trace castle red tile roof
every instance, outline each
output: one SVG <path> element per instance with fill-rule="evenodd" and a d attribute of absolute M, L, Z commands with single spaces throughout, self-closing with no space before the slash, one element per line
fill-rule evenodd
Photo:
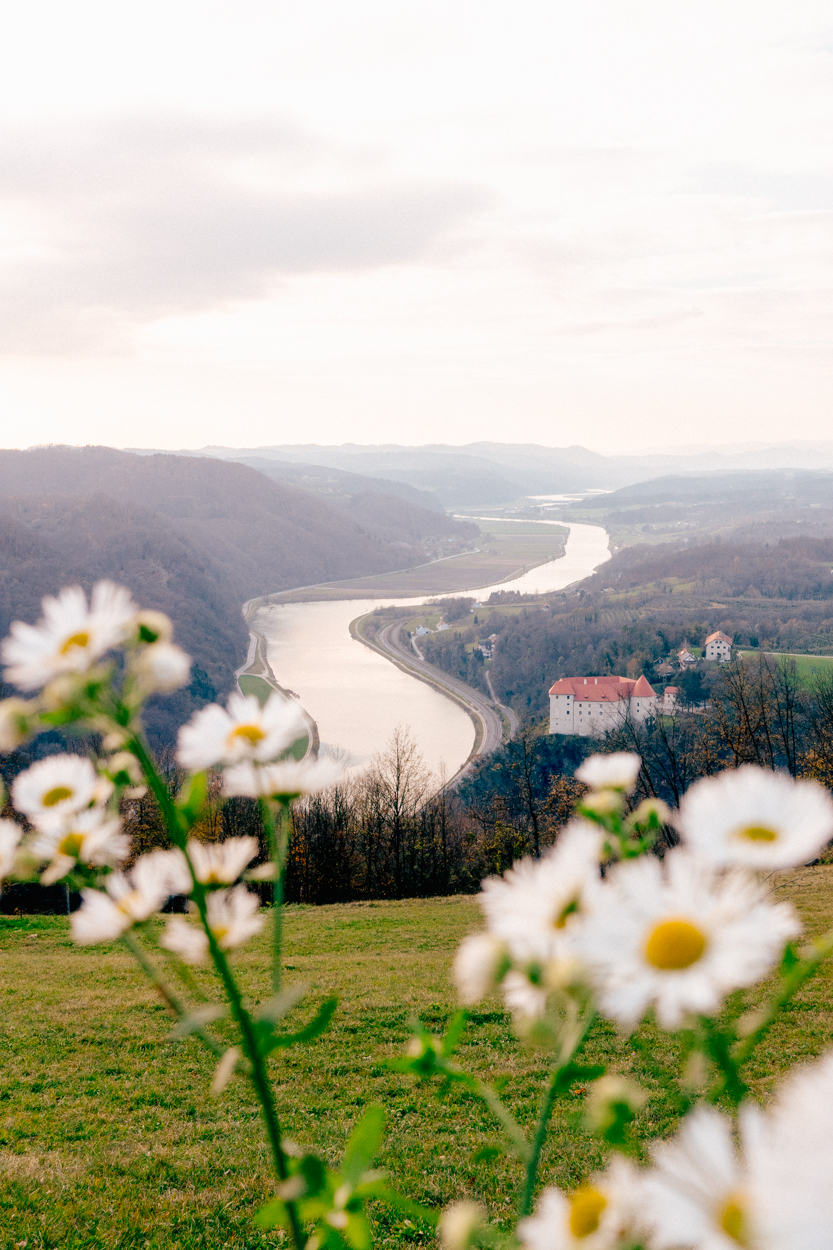
<path fill-rule="evenodd" d="M 714 641 L 722 641 L 732 646 L 733 640 L 723 632 L 718 630 L 707 637 L 705 641 L 705 646 Z"/>
<path fill-rule="evenodd" d="M 616 702 L 633 697 L 655 696 L 655 692 L 643 675 L 637 680 L 614 676 L 564 678 L 555 682 L 549 691 L 550 696 L 557 695 L 572 695 L 577 701 L 600 702 Z"/>

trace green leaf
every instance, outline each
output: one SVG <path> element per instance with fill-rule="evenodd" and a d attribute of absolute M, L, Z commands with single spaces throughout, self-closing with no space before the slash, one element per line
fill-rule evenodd
<path fill-rule="evenodd" d="M 317 1197 L 326 1186 L 327 1178 L 327 1173 L 325 1165 L 318 1156 L 310 1153 L 304 1155 L 299 1162 L 298 1171 L 303 1175 L 307 1190 L 306 1197 Z"/>
<path fill-rule="evenodd" d="M 344 1237 L 353 1250 L 369 1250 L 372 1243 L 372 1234 L 370 1224 L 363 1212 L 352 1212 L 348 1214 L 346 1226 L 344 1230 Z"/>
<path fill-rule="evenodd" d="M 267 1229 L 286 1223 L 286 1207 L 283 1201 L 276 1199 L 269 1202 L 259 1209 L 254 1217 L 254 1223 L 262 1228 Z"/>
<path fill-rule="evenodd" d="M 801 957 L 799 952 L 794 943 L 791 942 L 786 945 L 783 955 L 780 967 L 780 971 L 783 975 L 791 972 L 796 965 L 801 962 Z"/>
<path fill-rule="evenodd" d="M 285 1034 L 270 1034 L 271 1025 L 261 1021 L 258 1027 L 261 1035 L 261 1043 L 263 1054 L 270 1054 L 273 1050 L 287 1048 L 294 1045 L 311 1041 L 325 1031 L 337 1007 L 338 1000 L 334 996 L 325 1001 L 313 1019 L 303 1028 L 297 1032 Z"/>
<path fill-rule="evenodd" d="M 370 1167 L 379 1149 L 385 1122 L 385 1110 L 379 1106 L 370 1106 L 365 1112 L 349 1138 L 341 1168 L 341 1173 L 346 1183 L 352 1187 L 358 1184 L 362 1176 Z"/>
<path fill-rule="evenodd" d="M 442 1052 L 444 1056 L 449 1056 L 454 1053 L 467 1024 L 468 1014 L 465 1009 L 461 1009 L 456 1013 L 452 1019 L 442 1044 Z"/>
<path fill-rule="evenodd" d="M 606 1069 L 604 1065 L 593 1065 L 585 1066 L 570 1062 L 562 1067 L 555 1078 L 555 1089 L 557 1093 L 567 1092 L 574 1084 L 591 1082 L 605 1073 Z"/>
<path fill-rule="evenodd" d="M 167 1036 L 166 1040 L 173 1041 L 180 1040 L 209 1024 L 227 1015 L 227 1008 L 222 1005 L 208 1005 L 197 1010 L 180 1020 L 174 1028 Z"/>
<path fill-rule="evenodd" d="M 195 823 L 204 808 L 208 794 L 208 772 L 199 772 L 186 778 L 176 798 L 176 806 L 186 818 L 189 824 Z"/>

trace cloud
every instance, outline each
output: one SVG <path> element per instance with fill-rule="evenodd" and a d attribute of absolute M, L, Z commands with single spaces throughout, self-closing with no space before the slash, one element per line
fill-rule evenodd
<path fill-rule="evenodd" d="M 343 151 L 279 122 L 211 122 L 180 117 L 156 117 L 56 132 L 7 135 L 0 143 L 0 222 L 6 216 L 6 247 L 0 250 L 0 313 L 5 324 L 4 351 L 22 353 L 117 349 L 132 326 L 166 315 L 204 311 L 235 301 L 259 299 L 291 275 L 362 270 L 414 262 L 457 235 L 467 220 L 493 203 L 494 194 L 472 183 L 393 179 L 371 155 Z"/>

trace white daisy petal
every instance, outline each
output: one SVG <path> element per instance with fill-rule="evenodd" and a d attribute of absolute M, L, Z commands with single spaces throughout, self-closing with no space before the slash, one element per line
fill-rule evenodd
<path fill-rule="evenodd" d="M 576 779 L 595 789 L 618 789 L 630 793 L 635 786 L 641 763 L 639 755 L 629 752 L 617 752 L 609 754 L 594 754 L 587 758 L 575 772 Z"/>
<path fill-rule="evenodd" d="M 484 881 L 480 901 L 490 933 L 506 944 L 513 958 L 519 961 L 547 961 L 567 953 L 570 932 L 581 915 L 589 891 L 599 879 L 599 860 L 602 840 L 600 831 L 588 822 L 574 820 L 563 830 L 555 847 L 537 860 L 529 858 L 520 861 L 501 878 L 490 878 Z"/>
<path fill-rule="evenodd" d="M 273 692 L 262 708 L 254 696 L 247 696 L 235 691 L 229 698 L 225 709 L 216 704 L 201 709 L 179 732 L 177 757 L 181 765 L 190 771 L 197 771 L 221 764 L 232 765 L 245 761 L 268 762 L 276 759 L 306 733 L 306 726 L 296 703 Z"/>
<path fill-rule="evenodd" d="M 258 915 L 260 904 L 259 897 L 241 885 L 233 889 L 218 891 L 209 895 L 207 902 L 207 916 L 209 928 L 221 949 L 230 950 L 242 944 L 261 930 L 265 922 L 264 917 Z M 160 941 L 162 946 L 179 955 L 186 963 L 200 963 L 208 954 L 208 940 L 204 931 L 180 917 L 173 917 Z"/>
<path fill-rule="evenodd" d="M 797 866 L 815 858 L 824 845 L 833 838 L 833 800 L 822 786 L 811 780 L 795 780 L 787 775 L 747 765 L 698 781 L 687 791 L 675 822 L 686 843 L 702 857 L 719 866 L 738 865 L 767 870 Z"/>
<path fill-rule="evenodd" d="M 36 690 L 62 674 L 84 672 L 108 651 L 124 642 L 132 631 L 137 609 L 127 590 L 108 582 L 100 582 L 94 587 L 90 604 L 80 586 L 65 588 L 56 598 L 45 597 L 42 604 L 43 617 L 36 627 L 17 621 L 12 624 L 9 635 L 2 644 L 2 657 L 7 666 L 5 673 L 6 679 L 24 690 Z"/>
<path fill-rule="evenodd" d="M 477 933 L 464 938 L 457 951 L 453 967 L 453 979 L 458 991 L 459 1001 L 468 1006 L 477 1003 L 495 988 L 501 965 L 506 959 L 506 948 L 502 942 L 489 933 Z"/>
<path fill-rule="evenodd" d="M 169 693 L 179 689 L 188 683 L 191 669 L 191 659 L 180 647 L 165 641 L 158 641 L 141 649 L 132 660 L 131 669 L 137 679 L 143 693 Z"/>
<path fill-rule="evenodd" d="M 130 838 L 123 833 L 121 819 L 100 808 L 89 808 L 77 813 L 68 813 L 58 820 L 47 823 L 31 844 L 32 852 L 43 858 L 51 858 L 52 862 L 40 879 L 42 884 L 51 884 L 63 877 L 76 862 L 97 866 L 116 866 L 126 858 L 130 850 Z"/>
<path fill-rule="evenodd" d="M 21 840 L 22 832 L 21 828 L 11 820 L 5 819 L 0 819 L 0 883 L 13 872 L 15 863 L 17 850 Z"/>
<path fill-rule="evenodd" d="M 778 960 L 787 941 L 800 933 L 800 924 L 790 904 L 768 902 L 764 889 L 740 869 L 722 876 L 683 849 L 669 852 L 663 864 L 650 855 L 618 865 L 593 895 L 590 911 L 574 940 L 579 954 L 588 964 L 597 989 L 601 1009 L 629 1030 L 635 1027 L 653 1004 L 661 1028 L 678 1029 L 689 1014 L 711 1014 L 718 1010 L 727 993 L 760 980 Z"/>
<path fill-rule="evenodd" d="M 760 1227 L 765 1233 L 767 1245 L 782 1250 L 819 1250 L 830 1245 L 833 1220 L 833 1055 L 829 1053 L 819 1061 L 795 1072 L 788 1078 L 758 1130 L 747 1144 L 750 1180 L 749 1188 Z"/>
<path fill-rule="evenodd" d="M 224 793 L 229 796 L 267 797 L 277 800 L 289 800 L 336 786 L 345 779 L 342 766 L 332 760 L 308 758 L 300 761 L 288 760 L 260 767 L 245 763 L 228 770 L 224 777 Z"/>
<path fill-rule="evenodd" d="M 161 946 L 175 954 L 187 964 L 196 964 L 202 962 L 208 955 L 208 940 L 205 932 L 181 917 L 176 915 L 170 919 L 162 936 L 159 940 Z"/>

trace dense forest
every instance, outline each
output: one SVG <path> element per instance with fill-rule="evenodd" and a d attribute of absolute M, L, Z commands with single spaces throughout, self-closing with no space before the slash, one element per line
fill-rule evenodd
<path fill-rule="evenodd" d="M 178 640 L 195 659 L 194 678 L 190 689 L 148 706 L 148 724 L 155 742 L 168 741 L 192 708 L 229 690 L 246 653 L 247 633 L 240 610 L 245 600 L 264 593 L 310 583 L 391 570 L 421 562 L 443 542 L 465 543 L 477 529 L 399 498 L 376 495 L 368 506 L 358 503 L 352 516 L 299 489 L 270 480 L 248 466 L 205 458 L 165 455 L 141 456 L 101 447 L 51 447 L 20 451 L 0 451 L 0 637 L 14 619 L 33 621 L 39 616 L 41 598 L 75 582 L 88 589 L 101 577 L 127 585 L 142 606 L 164 610 L 174 621 Z M 424 534 L 404 542 L 401 535 L 409 523 Z"/>

